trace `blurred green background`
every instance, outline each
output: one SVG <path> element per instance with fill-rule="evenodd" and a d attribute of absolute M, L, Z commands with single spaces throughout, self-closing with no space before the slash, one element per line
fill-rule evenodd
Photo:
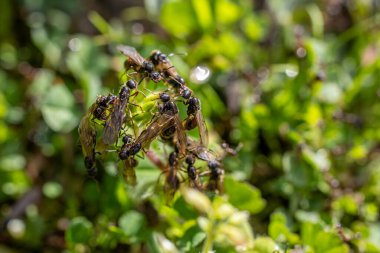
<path fill-rule="evenodd" d="M 358 1 L 335 0 L 315 1 L 293 0 L 210 0 L 116 1 L 1 0 L 0 8 L 0 252 L 207 252 L 212 249 L 218 252 L 254 252 L 259 253 L 292 252 L 338 253 L 345 252 L 380 252 L 380 228 L 379 215 L 380 193 L 380 56 L 380 2 L 376 0 Z M 182 191 L 171 205 L 167 206 L 161 191 L 154 188 L 160 171 L 145 159 L 141 159 L 137 172 L 139 183 L 135 189 L 127 187 L 111 158 L 101 168 L 99 181 L 94 181 L 86 175 L 77 132 L 79 121 L 98 94 L 118 91 L 124 57 L 115 50 L 115 45 L 120 43 L 135 46 L 144 57 L 154 49 L 173 55 L 170 59 L 202 102 L 202 109 L 209 129 L 212 149 L 225 140 L 233 146 L 243 145 L 237 157 L 229 157 L 224 161 L 226 195 L 212 197 L 188 190 Z M 211 72 L 211 78 L 201 84 L 189 78 L 197 66 L 206 66 Z"/>

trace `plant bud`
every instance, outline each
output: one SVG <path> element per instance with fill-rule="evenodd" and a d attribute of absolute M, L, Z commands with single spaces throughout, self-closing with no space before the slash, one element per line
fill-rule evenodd
<path fill-rule="evenodd" d="M 156 234 L 155 237 L 155 239 L 157 243 L 160 247 L 161 248 L 161 252 L 168 253 L 179 253 L 179 252 L 174 243 L 173 243 L 165 237 L 164 236 L 160 234 Z"/>

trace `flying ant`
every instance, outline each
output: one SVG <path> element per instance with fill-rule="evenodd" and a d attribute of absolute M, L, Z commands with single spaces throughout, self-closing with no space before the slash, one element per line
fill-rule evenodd
<path fill-rule="evenodd" d="M 177 72 L 175 68 L 170 61 L 166 55 L 158 50 L 154 50 L 151 54 L 149 58 L 152 62 L 157 70 L 162 73 L 165 78 L 168 79 L 168 83 L 175 88 L 179 88 L 180 87 L 185 86 L 185 81 Z"/>
<path fill-rule="evenodd" d="M 95 127 L 91 123 L 90 119 L 92 116 L 92 111 L 96 108 L 97 104 L 95 102 L 90 108 L 86 115 L 81 119 L 78 130 L 80 140 L 82 148 L 82 152 L 85 157 L 84 162 L 87 172 L 90 177 L 95 177 L 97 172 L 95 165 L 95 157 L 96 135 L 96 131 Z"/>
<path fill-rule="evenodd" d="M 87 172 L 90 177 L 95 177 L 97 173 L 95 156 L 96 138 L 96 129 L 93 124 L 95 119 L 102 120 L 106 120 L 107 116 L 106 112 L 109 106 L 115 102 L 115 96 L 111 95 L 105 96 L 99 96 L 96 101 L 96 102 L 91 105 L 86 114 L 81 120 L 78 129 L 79 137 L 81 144 L 82 148 L 82 152 L 85 158 L 84 162 Z"/>
<path fill-rule="evenodd" d="M 202 145 L 207 148 L 208 146 L 208 133 L 204 118 L 201 112 L 201 108 L 199 99 L 195 97 L 192 96 L 184 103 L 188 105 L 187 112 L 187 117 L 184 122 L 184 126 L 186 130 L 191 130 L 198 126 L 201 146 Z"/>
<path fill-rule="evenodd" d="M 124 62 L 124 66 L 126 70 L 129 70 L 130 68 L 134 69 L 137 73 L 143 74 L 150 78 L 150 79 L 156 83 L 162 80 L 162 77 L 159 72 L 155 71 L 153 63 L 147 60 L 138 53 L 135 48 L 129 46 L 123 45 L 118 45 L 117 48 L 121 53 L 128 57 L 128 59 Z"/>
<path fill-rule="evenodd" d="M 164 92 L 160 94 L 160 98 L 163 103 L 159 108 L 159 113 L 172 116 L 172 122 L 174 123 L 167 127 L 163 128 L 163 129 L 160 135 L 163 140 L 171 140 L 175 139 L 177 145 L 176 146 L 178 149 L 180 154 L 185 155 L 186 153 L 186 134 L 183 126 L 180 119 L 177 106 L 174 102 L 170 100 L 170 95 Z"/>
<path fill-rule="evenodd" d="M 121 89 L 118 97 L 115 99 L 113 109 L 110 116 L 109 120 L 106 121 L 105 126 L 103 132 L 103 142 L 108 145 L 115 143 L 117 139 L 119 133 L 122 127 L 126 115 L 125 110 L 129 102 L 131 90 L 136 88 L 136 82 L 130 79 Z"/>
<path fill-rule="evenodd" d="M 167 83 L 174 88 L 179 90 L 180 95 L 185 99 L 189 99 L 192 94 L 192 91 L 186 86 L 185 81 L 177 72 L 175 68 L 170 61 L 166 55 L 158 50 L 154 50 L 151 54 L 149 58 L 152 62 L 157 70 L 161 73 Z"/>
<path fill-rule="evenodd" d="M 187 150 L 193 155 L 199 159 L 206 161 L 208 164 L 209 171 L 202 175 L 210 174 L 209 182 L 206 187 L 208 190 L 213 191 L 218 190 L 221 194 L 223 191 L 223 187 L 224 171 L 221 167 L 221 163 L 219 162 L 224 155 L 222 157 L 218 157 L 212 152 L 199 143 L 192 140 L 188 138 L 187 146 Z"/>

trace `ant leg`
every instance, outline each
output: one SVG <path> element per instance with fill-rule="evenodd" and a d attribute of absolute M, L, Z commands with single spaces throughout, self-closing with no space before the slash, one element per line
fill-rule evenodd
<path fill-rule="evenodd" d="M 126 135 L 128 130 L 128 126 L 122 126 L 118 136 L 119 136 L 119 138 Z M 119 139 L 116 144 L 117 147 L 118 145 Z"/>
<path fill-rule="evenodd" d="M 156 181 L 154 188 L 154 189 L 158 191 L 158 187 L 160 183 L 162 176 L 165 175 L 166 171 L 163 171 L 163 173 L 162 171 Z"/>
<path fill-rule="evenodd" d="M 139 87 L 142 82 L 146 77 L 144 77 L 138 82 L 137 87 Z"/>
<path fill-rule="evenodd" d="M 134 106 L 139 107 L 141 111 L 141 113 L 144 113 L 145 112 L 140 105 L 132 103 L 128 103 Z"/>
<path fill-rule="evenodd" d="M 143 152 L 142 154 L 138 153 L 137 155 L 136 153 L 136 156 L 142 159 L 144 159 L 144 154 L 143 156 L 144 152 Z"/>
<path fill-rule="evenodd" d="M 129 115 L 130 121 L 132 124 L 132 126 L 135 138 L 137 137 L 138 132 L 138 128 L 135 123 L 133 119 L 134 115 L 133 117 L 130 110 L 129 111 Z M 137 116 L 136 114 L 135 116 Z"/>
<path fill-rule="evenodd" d="M 128 70 L 125 70 L 122 75 L 121 75 L 119 79 L 121 83 L 124 83 L 124 80 L 123 82 L 124 78 L 127 79 L 129 75 L 127 71 Z"/>
<path fill-rule="evenodd" d="M 127 77 L 130 79 L 135 79 L 135 75 L 136 77 L 139 73 L 135 71 L 133 72 L 131 72 L 127 74 Z"/>

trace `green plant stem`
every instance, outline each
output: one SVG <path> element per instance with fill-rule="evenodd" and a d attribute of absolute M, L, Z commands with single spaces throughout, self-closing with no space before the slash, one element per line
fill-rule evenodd
<path fill-rule="evenodd" d="M 209 217 L 210 224 L 206 233 L 206 241 L 203 246 L 202 253 L 208 253 L 212 250 L 214 238 L 214 231 L 215 223 L 214 216 L 212 213 Z"/>

